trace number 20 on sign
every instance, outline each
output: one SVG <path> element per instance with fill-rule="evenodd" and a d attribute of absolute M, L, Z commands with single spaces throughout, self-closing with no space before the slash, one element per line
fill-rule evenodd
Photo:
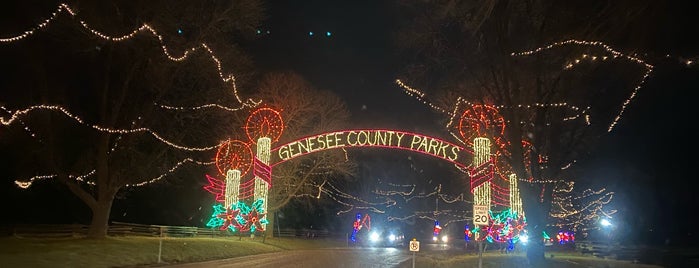
<path fill-rule="evenodd" d="M 473 208 L 473 221 L 474 225 L 479 226 L 484 225 L 488 225 L 489 219 L 488 206 L 486 205 L 474 205 Z"/>

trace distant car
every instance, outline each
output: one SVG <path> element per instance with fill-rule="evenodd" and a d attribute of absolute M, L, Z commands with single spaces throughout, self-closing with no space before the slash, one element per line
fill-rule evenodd
<path fill-rule="evenodd" d="M 375 227 L 367 234 L 366 245 L 370 246 L 387 247 L 398 247 L 405 246 L 405 238 L 404 234 L 401 229 L 396 227 L 384 228 L 377 228 Z"/>

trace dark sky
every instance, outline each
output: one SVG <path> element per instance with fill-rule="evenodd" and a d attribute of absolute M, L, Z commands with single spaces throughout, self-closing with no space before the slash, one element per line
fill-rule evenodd
<path fill-rule="evenodd" d="M 667 4 L 664 10 L 656 11 L 651 19 L 658 19 L 649 29 L 656 38 L 638 45 L 638 51 L 646 51 L 656 67 L 655 72 L 628 108 L 619 126 L 602 140 L 599 153 L 586 163 L 590 165 L 584 176 L 598 186 L 605 185 L 616 194 L 613 206 L 619 210 L 620 220 L 636 228 L 638 232 L 659 238 L 666 237 L 685 239 L 698 235 L 691 233 L 690 210 L 699 205 L 693 194 L 699 184 L 693 169 L 696 146 L 694 142 L 696 118 L 693 98 L 699 88 L 699 72 L 696 64 L 689 68 L 678 61 L 681 57 L 699 56 L 699 28 L 691 8 Z M 255 59 L 264 72 L 276 70 L 294 70 L 305 77 L 318 88 L 333 90 L 346 101 L 358 128 L 381 127 L 423 132 L 432 131 L 438 127 L 436 115 L 414 98 L 403 93 L 393 82 L 401 68 L 392 51 L 391 32 L 395 27 L 388 1 L 273 1 L 268 5 L 270 18 L 261 29 L 265 34 L 268 29 L 271 34 L 258 37 L 251 50 Z M 31 191 L 20 192 L 11 186 L 3 187 L 3 209 L 28 217 L 15 222 L 36 221 L 35 208 L 16 206 L 23 199 L 41 199 L 43 195 L 51 195 L 53 200 L 62 200 L 64 205 L 46 204 L 50 211 L 45 222 L 78 221 L 85 222 L 87 209 L 62 187 L 41 183 Z M 143 209 L 132 211 L 116 202 L 114 212 L 117 218 L 125 220 L 143 219 L 151 215 L 172 221 L 186 222 L 188 218 L 207 214 L 198 210 L 202 205 L 173 202 L 172 208 L 163 212 L 158 210 L 159 204 L 145 204 Z M 406 154 L 373 154 L 366 151 L 357 154 L 370 160 L 363 165 L 367 177 L 376 176 L 373 172 L 381 169 L 380 163 L 404 161 Z M 130 197 L 136 199 L 157 196 L 153 199 L 170 199 L 179 197 L 183 200 L 196 199 L 191 197 L 191 189 L 177 187 L 167 194 L 155 189 L 131 193 Z M 439 164 L 417 156 L 422 165 Z M 660 56 L 670 52 L 671 57 L 664 59 Z M 444 175 L 435 170 L 433 177 Z M 627 42 L 624 46 L 631 47 L 633 42 Z M 651 229 L 660 234 L 646 232 Z"/>
<path fill-rule="evenodd" d="M 399 69 L 395 62 L 395 54 L 392 50 L 391 32 L 395 27 L 388 7 L 389 1 L 350 1 L 344 2 L 310 1 L 293 2 L 289 1 L 272 1 L 269 7 L 270 19 L 262 28 L 270 31 L 270 35 L 261 37 L 255 44 L 254 51 L 258 51 L 256 59 L 260 65 L 272 70 L 294 70 L 310 80 L 319 89 L 332 90 L 346 100 L 355 119 L 372 118 L 371 122 L 362 123 L 379 125 L 394 124 L 409 113 L 420 118 L 431 114 L 428 109 L 422 109 L 414 99 L 408 98 L 392 83 Z M 312 37 L 308 32 L 315 32 Z M 331 32 L 330 38 L 325 34 Z"/>

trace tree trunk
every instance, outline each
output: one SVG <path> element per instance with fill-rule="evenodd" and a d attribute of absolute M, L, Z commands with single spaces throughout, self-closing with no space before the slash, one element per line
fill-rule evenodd
<path fill-rule="evenodd" d="M 272 238 L 274 237 L 275 219 L 275 212 L 271 212 L 271 211 L 267 213 L 266 218 L 267 216 L 268 223 L 265 229 L 265 237 L 268 238 Z"/>
<path fill-rule="evenodd" d="M 530 238 L 527 247 L 527 257 L 531 265 L 535 267 L 541 266 L 545 258 L 543 238 L 543 232 L 546 228 L 548 215 L 551 206 L 550 202 L 551 189 L 550 185 L 547 185 L 543 194 L 543 198 L 544 202 L 540 202 L 541 189 L 542 185 L 538 184 L 525 184 L 519 188 L 525 192 L 522 196 L 523 198 L 523 205 L 525 209 L 525 213 L 527 222 L 527 228 Z"/>
<path fill-rule="evenodd" d="M 91 223 L 88 230 L 88 238 L 104 239 L 107 236 L 108 226 L 111 209 L 114 199 L 114 195 L 109 195 L 103 197 L 99 199 L 97 205 L 91 208 L 93 213 Z"/>

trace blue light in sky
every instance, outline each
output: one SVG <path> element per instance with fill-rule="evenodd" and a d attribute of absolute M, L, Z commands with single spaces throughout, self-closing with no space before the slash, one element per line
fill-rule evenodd
<path fill-rule="evenodd" d="M 326 36 L 329 37 L 332 35 L 331 32 L 327 31 L 329 32 L 326 32 Z"/>
<path fill-rule="evenodd" d="M 183 33 L 182 29 L 178 28 L 177 31 L 177 33 L 181 35 Z"/>
<path fill-rule="evenodd" d="M 309 33 L 309 36 L 313 36 L 314 34 L 311 30 Z"/>

